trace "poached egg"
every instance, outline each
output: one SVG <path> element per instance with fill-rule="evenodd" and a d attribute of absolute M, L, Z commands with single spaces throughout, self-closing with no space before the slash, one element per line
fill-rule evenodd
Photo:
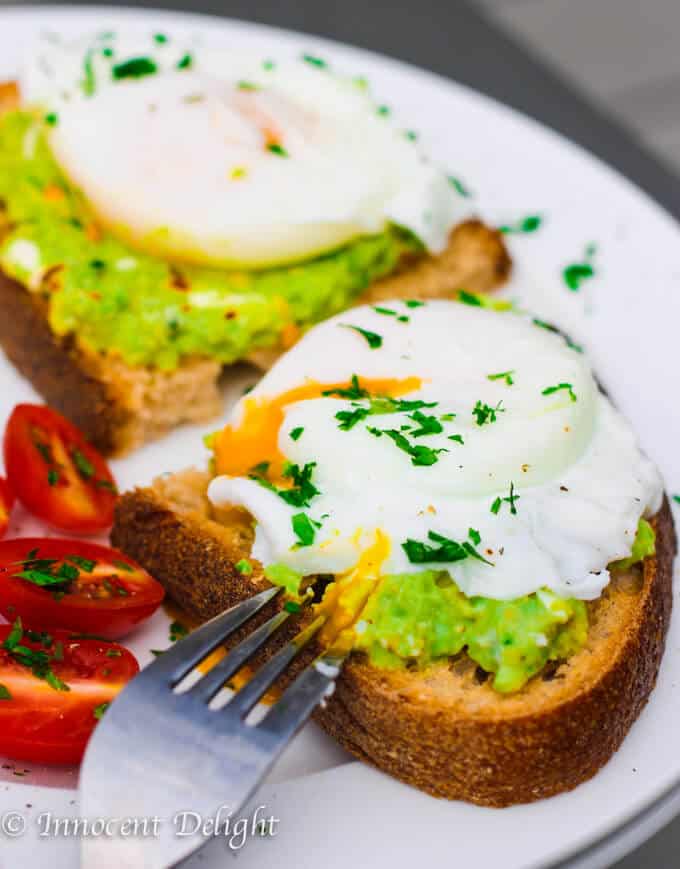
<path fill-rule="evenodd" d="M 83 193 L 100 223 L 129 243 L 156 256 L 224 268 L 260 268 L 300 261 L 337 248 L 362 235 L 378 233 L 393 223 L 415 234 L 432 254 L 444 249 L 452 226 L 466 215 L 462 200 L 440 169 L 427 162 L 417 145 L 372 100 L 365 83 L 338 77 L 318 57 L 277 62 L 236 51 L 181 43 L 166 36 L 116 32 L 68 43 L 49 38 L 36 48 L 20 82 L 24 103 L 39 107 L 50 121 L 49 144 L 66 177 Z"/>
<path fill-rule="evenodd" d="M 209 487 L 208 497 L 216 506 L 239 505 L 255 518 L 254 556 L 264 565 L 284 565 L 301 574 L 346 574 L 369 557 L 372 572 L 382 575 L 446 569 L 466 595 L 508 600 L 546 588 L 565 598 L 595 599 L 609 582 L 608 564 L 630 555 L 640 517 L 655 513 L 661 505 L 662 483 L 656 468 L 641 452 L 629 425 L 598 389 L 585 357 L 558 336 L 515 312 L 500 313 L 451 301 L 396 302 L 350 310 L 315 327 L 235 406 L 230 423 L 214 440 L 217 475 Z"/>

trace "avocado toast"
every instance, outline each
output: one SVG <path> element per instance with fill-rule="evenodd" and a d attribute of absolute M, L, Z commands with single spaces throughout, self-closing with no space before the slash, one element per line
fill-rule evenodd
<path fill-rule="evenodd" d="M 412 309 L 392 301 L 383 313 L 365 307 L 322 324 L 276 365 L 253 395 L 242 400 L 229 426 L 209 440 L 215 457 L 210 471 L 186 471 L 122 496 L 112 541 L 148 568 L 193 618 L 206 619 L 272 583 L 285 586 L 288 599 L 328 620 L 317 647 L 345 643 L 352 649 L 329 704 L 316 712 L 318 722 L 353 754 L 434 795 L 492 806 L 528 802 L 568 790 L 595 774 L 620 744 L 652 691 L 662 654 L 671 605 L 671 573 L 677 540 L 657 472 L 638 450 L 628 426 L 599 392 L 581 354 L 535 324 L 518 322 L 518 315 L 435 301 Z M 345 376 L 349 346 L 357 339 L 356 373 Z M 284 457 L 283 478 L 277 477 L 277 444 Z M 376 336 L 361 353 L 364 332 Z M 321 345 L 334 360 L 319 360 Z"/>
<path fill-rule="evenodd" d="M 80 44 L 41 47 L 20 86 L 6 82 L 0 92 L 0 340 L 9 358 L 51 405 L 65 413 L 105 453 L 122 453 L 182 422 L 206 420 L 220 411 L 218 380 L 225 367 L 246 359 L 265 369 L 312 324 L 362 300 L 410 296 L 445 297 L 457 291 L 488 292 L 507 279 L 511 264 L 501 234 L 478 221 L 458 188 L 441 173 L 415 160 L 415 145 L 393 132 L 358 85 L 351 88 L 326 69 L 309 64 L 271 66 L 245 57 L 217 76 L 210 53 L 187 52 L 170 39 L 141 43 L 122 33 Z M 373 148 L 393 150 L 390 159 L 376 159 Z M 194 129 L 197 137 L 185 142 L 185 131 Z M 352 144 L 363 126 L 364 142 Z M 312 110 L 324 111 L 311 125 Z"/>

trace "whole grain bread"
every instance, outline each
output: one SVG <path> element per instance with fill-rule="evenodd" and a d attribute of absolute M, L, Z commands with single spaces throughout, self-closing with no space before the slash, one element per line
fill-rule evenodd
<path fill-rule="evenodd" d="M 315 713 L 316 720 L 350 752 L 390 774 L 433 795 L 496 807 L 537 800 L 571 789 L 594 775 L 618 748 L 652 692 L 662 656 L 671 608 L 672 561 L 676 550 L 675 530 L 667 499 L 653 521 L 657 539 L 656 554 L 628 572 L 616 574 L 600 599 L 588 604 L 590 623 L 587 645 L 567 661 L 549 664 L 517 694 L 501 695 L 491 687 L 485 673 L 464 654 L 422 671 L 376 669 L 363 655 L 353 653 L 345 664 L 332 699 Z M 249 515 L 240 509 L 218 516 L 206 497 L 209 474 L 192 470 L 158 479 L 152 486 L 125 494 L 118 504 L 111 542 L 141 563 L 164 585 L 170 595 L 194 620 L 205 620 L 269 585 L 256 562 L 251 576 L 243 576 L 233 565 L 250 553 L 253 533 Z M 310 648 L 298 661 L 299 670 L 318 649 Z M 257 622 L 271 616 L 273 604 L 257 618 Z M 282 643 L 296 627 L 292 625 L 278 639 Z"/>
<path fill-rule="evenodd" d="M 176 371 L 126 365 L 116 354 L 94 352 L 79 343 L 77 335 L 56 336 L 50 328 L 47 317 L 48 285 L 30 292 L 0 270 L 0 342 L 10 360 L 52 407 L 69 417 L 104 454 L 123 454 L 185 422 L 201 422 L 217 415 L 221 407 L 219 384 L 222 366 L 208 357 L 186 359 Z M 356 302 L 398 297 L 431 298 L 449 295 L 460 289 L 484 293 L 501 286 L 510 274 L 511 262 L 502 235 L 477 220 L 469 220 L 453 228 L 446 251 L 437 256 L 406 256 L 395 273 L 374 283 Z M 0 113 L 19 105 L 19 90 L 14 82 L 0 82 Z M 280 349 L 254 351 L 249 361 L 261 368 L 267 369 L 279 355 Z M 2 232 L 2 205 L 0 201 L 0 236 Z"/>

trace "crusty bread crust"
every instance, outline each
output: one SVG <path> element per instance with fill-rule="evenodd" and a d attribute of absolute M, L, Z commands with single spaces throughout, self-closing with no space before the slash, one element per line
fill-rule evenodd
<path fill-rule="evenodd" d="M 221 407 L 219 388 L 220 363 L 208 358 L 187 359 L 176 370 L 166 372 L 150 367 L 131 367 L 113 354 L 87 352 L 71 335 L 61 338 L 53 333 L 47 321 L 47 305 L 40 293 L 32 293 L 0 271 L 0 342 L 11 361 L 51 406 L 71 419 L 104 454 L 123 454 L 185 422 L 202 422 L 219 414 Z M 459 288 L 482 292 L 493 290 L 508 277 L 510 260 L 501 235 L 478 221 L 467 221 L 453 230 L 448 248 L 438 257 L 422 257 L 405 261 L 394 276 L 379 281 L 367 291 L 366 299 L 401 296 L 427 298 L 449 294 Z M 280 354 L 279 349 L 254 352 L 250 360 L 261 368 L 268 368 Z"/>
<path fill-rule="evenodd" d="M 657 537 L 657 554 L 629 573 L 616 576 L 601 598 L 589 605 L 590 625 L 588 644 L 568 661 L 548 666 L 516 694 L 505 696 L 494 692 L 484 674 L 465 654 L 424 671 L 376 669 L 361 655 L 353 654 L 345 665 L 332 700 L 314 716 L 348 751 L 398 778 L 436 796 L 498 807 L 537 800 L 571 789 L 594 775 L 618 748 L 653 690 L 662 654 L 671 610 L 672 563 L 676 550 L 676 535 L 667 499 L 653 521 Z M 244 577 L 234 567 L 235 562 L 249 553 L 252 540 L 251 526 L 241 513 L 217 520 L 204 493 L 210 477 L 203 471 L 190 471 L 158 480 L 153 486 L 125 494 L 119 503 L 111 541 L 141 563 L 163 583 L 171 597 L 195 619 L 207 619 L 269 585 L 256 563 L 252 576 Z M 271 615 L 271 607 L 260 615 L 260 621 Z"/>

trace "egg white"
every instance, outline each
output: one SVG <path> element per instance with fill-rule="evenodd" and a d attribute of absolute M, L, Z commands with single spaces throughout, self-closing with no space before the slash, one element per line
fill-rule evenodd
<path fill-rule="evenodd" d="M 453 413 L 456 418 L 442 422 L 444 432 L 417 438 L 404 431 L 411 442 L 443 450 L 432 466 L 417 466 L 389 437 L 372 434 L 367 427 L 398 430 L 415 424 L 407 412 L 368 416 L 347 432 L 339 428 L 335 413 L 355 407 L 350 400 L 320 397 L 288 404 L 279 434 L 279 450 L 298 465 L 315 462 L 314 483 L 320 491 L 304 512 L 321 525 L 311 546 L 299 546 L 290 520 L 298 510 L 252 479 L 221 476 L 212 481 L 208 495 L 216 505 L 242 504 L 257 520 L 254 556 L 264 564 L 283 563 L 305 575 L 317 573 L 339 574 L 353 567 L 380 529 L 390 541 L 390 551 L 381 569 L 383 574 L 447 568 L 464 593 L 508 600 L 547 587 L 563 597 L 595 599 L 610 580 L 606 565 L 630 554 L 639 518 L 659 509 L 662 489 L 659 473 L 639 449 L 629 425 L 598 390 L 585 357 L 554 334 L 515 313 L 500 313 L 448 301 L 431 301 L 416 309 L 398 301 L 382 306 L 409 318 L 407 323 L 368 307 L 353 309 L 314 328 L 270 370 L 248 398 L 272 398 L 310 379 L 325 384 L 349 381 L 354 373 L 361 378 L 422 378 L 422 387 L 404 397 L 439 402 L 421 412 L 441 418 Z M 470 528 L 480 533 L 479 551 L 492 565 L 473 558 L 453 563 L 411 564 L 402 545 L 408 539 L 427 542 L 430 530 L 459 542 L 470 540 Z M 472 410 L 478 401 L 498 409 L 495 421 L 480 426 Z M 374 349 L 349 324 L 381 335 L 382 345 Z M 234 410 L 232 424 L 237 426 L 244 412 L 246 398 Z M 562 382 L 570 386 L 545 395 L 543 391 Z M 492 376 L 511 371 L 511 382 Z M 290 433 L 301 426 L 303 434 L 295 440 Z M 450 440 L 451 435 L 462 435 L 463 444 Z M 491 509 L 497 498 L 502 500 L 497 513 Z M 511 487 L 519 499 L 510 504 Z"/>
<path fill-rule="evenodd" d="M 156 255 L 224 267 L 262 267 L 302 260 L 339 247 L 360 236 L 381 232 L 391 222 L 412 231 L 432 253 L 444 249 L 452 226 L 468 212 L 442 171 L 426 162 L 417 146 L 378 112 L 366 88 L 299 60 L 268 64 L 261 58 L 233 51 L 180 44 L 170 39 L 159 46 L 151 36 L 115 33 L 70 43 L 50 42 L 35 50 L 21 83 L 24 100 L 50 110 L 58 119 L 50 133 L 50 145 L 65 174 L 81 189 L 102 223 L 131 243 Z M 158 72 L 138 78 L 115 79 L 113 71 L 121 62 L 139 57 L 153 60 Z M 267 142 L 273 129 L 284 153 L 268 151 Z"/>

